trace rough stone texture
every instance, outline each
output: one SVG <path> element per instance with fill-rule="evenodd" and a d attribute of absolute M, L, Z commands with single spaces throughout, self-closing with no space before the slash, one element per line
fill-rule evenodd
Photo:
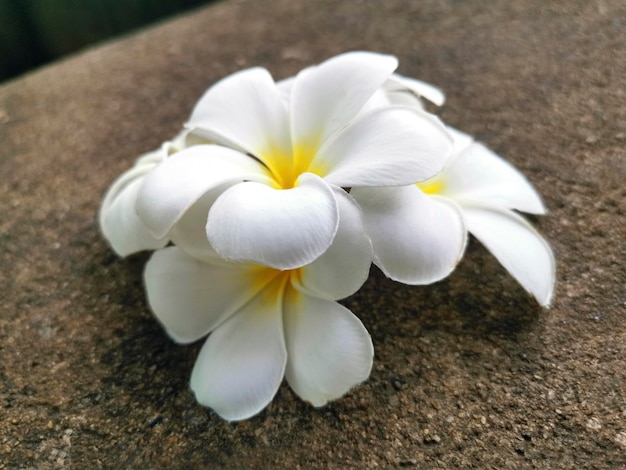
<path fill-rule="evenodd" d="M 250 0 L 221 3 L 49 67 L 0 87 L 0 469 L 265 467 L 292 468 L 389 467 L 450 468 L 622 468 L 626 463 L 626 276 L 625 272 L 626 8 L 622 0 L 534 1 L 337 1 Z M 558 283 L 553 309 L 542 311 L 481 246 L 472 242 L 464 261 L 449 279 L 430 287 L 414 288 L 394 284 L 375 271 L 362 291 L 345 302 L 367 325 L 376 347 L 375 365 L 370 380 L 339 401 L 319 410 L 308 407 L 283 386 L 271 406 L 256 418 L 231 425 L 196 404 L 186 382 L 200 345 L 181 347 L 169 341 L 147 311 L 140 278 L 146 255 L 120 261 L 99 237 L 94 218 L 105 187 L 140 154 L 175 134 L 199 95 L 217 79 L 241 67 L 265 65 L 280 79 L 305 66 L 351 48 L 394 52 L 401 59 L 401 72 L 441 85 L 448 94 L 448 104 L 439 112 L 447 122 L 480 138 L 522 170 L 543 195 L 551 213 L 533 221 L 552 244 L 558 259 Z"/>

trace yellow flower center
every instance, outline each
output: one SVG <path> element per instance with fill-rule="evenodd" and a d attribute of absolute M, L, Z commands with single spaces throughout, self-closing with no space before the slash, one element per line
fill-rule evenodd
<path fill-rule="evenodd" d="M 262 159 L 275 183 L 275 189 L 291 189 L 297 186 L 296 182 L 299 176 L 304 173 L 312 173 L 322 177 L 325 173 L 324 169 L 318 164 L 312 165 L 318 146 L 311 143 L 295 145 L 290 154 L 285 152 L 277 146 L 271 146 L 261 155 L 266 158 Z"/>
<path fill-rule="evenodd" d="M 275 304 L 282 301 L 283 297 L 288 295 L 292 298 L 298 295 L 298 291 L 293 287 L 294 283 L 298 284 L 301 276 L 301 268 L 282 271 L 276 269 L 260 266 L 254 273 L 253 289 L 258 290 L 263 304 Z"/>
<path fill-rule="evenodd" d="M 426 181 L 416 184 L 425 194 L 430 195 L 435 195 L 443 193 L 445 188 L 445 184 L 442 178 L 435 177 Z"/>

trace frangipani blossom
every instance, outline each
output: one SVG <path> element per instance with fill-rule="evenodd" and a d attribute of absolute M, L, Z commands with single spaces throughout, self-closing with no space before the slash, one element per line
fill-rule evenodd
<path fill-rule="evenodd" d="M 198 357 L 192 373 L 191 387 L 200 403 L 213 409 L 223 418 L 230 421 L 245 419 L 258 413 L 271 402 L 284 376 L 298 396 L 316 406 L 322 406 L 328 401 L 339 397 L 368 377 L 372 366 L 373 350 L 370 336 L 358 318 L 335 301 L 355 293 L 367 278 L 372 257 L 371 244 L 362 227 L 359 209 L 350 196 L 337 190 L 336 195 L 342 216 L 333 244 L 324 254 L 311 264 L 292 270 L 283 271 L 255 264 L 226 262 L 217 257 L 205 255 L 202 259 L 191 257 L 176 246 L 156 251 L 146 266 L 145 283 L 150 307 L 170 336 L 179 343 L 193 342 L 210 333 Z"/>
<path fill-rule="evenodd" d="M 337 398 L 368 377 L 373 361 L 372 341 L 360 320 L 337 301 L 355 293 L 366 280 L 373 260 L 389 278 L 409 284 L 428 284 L 446 277 L 461 259 L 471 232 L 542 305 L 550 304 L 555 276 L 554 258 L 548 244 L 515 210 L 538 214 L 545 212 L 538 194 L 517 170 L 467 135 L 446 126 L 423 109 L 422 97 L 441 106 L 445 95 L 432 85 L 393 73 L 398 61 L 392 56 L 354 51 L 302 70 L 298 75 L 276 83 L 266 69 L 254 68 L 235 73 L 212 86 L 197 103 L 184 132 L 157 150 L 144 155 L 109 188 L 98 216 L 101 230 L 114 251 L 123 257 L 141 250 L 157 250 L 146 265 L 144 277 L 149 306 L 172 339 L 179 343 L 191 343 L 208 335 L 192 371 L 191 386 L 199 403 L 211 408 L 228 421 L 245 419 L 258 413 L 272 401 L 284 377 L 297 395 L 317 407 Z"/>
<path fill-rule="evenodd" d="M 337 199 L 337 188 L 346 188 L 413 184 L 431 178 L 444 167 L 451 150 L 451 140 L 444 127 L 435 117 L 419 109 L 402 106 L 375 106 L 364 112 L 364 106 L 389 79 L 398 62 L 394 57 L 371 53 L 356 52 L 340 55 L 299 73 L 290 84 L 287 97 L 265 69 L 255 68 L 233 74 L 211 87 L 198 103 L 187 125 L 192 131 L 216 144 L 189 147 L 168 158 L 147 175 L 137 197 L 137 214 L 155 239 L 163 239 L 197 202 L 206 208 L 206 236 L 214 250 L 224 259 L 253 262 L 278 269 L 294 269 L 310 263 L 326 251 L 333 241 L 342 215 Z"/>
<path fill-rule="evenodd" d="M 359 189 L 351 193 L 363 208 L 365 227 L 374 244 L 376 264 L 392 278 L 410 284 L 417 284 L 415 274 L 423 264 L 436 263 L 443 259 L 441 252 L 456 253 L 460 258 L 459 241 L 469 231 L 491 252 L 516 280 L 544 306 L 550 305 L 555 279 L 555 260 L 549 245 L 528 222 L 517 214 L 515 210 L 536 214 L 546 213 L 539 196 L 524 176 L 511 165 L 481 144 L 457 130 L 448 128 L 454 139 L 455 151 L 447 167 L 434 178 L 416 185 L 394 188 Z M 433 217 L 435 204 L 443 212 L 448 212 L 448 217 Z M 441 249 L 439 253 L 423 250 L 421 246 L 436 246 L 438 243 Z"/>

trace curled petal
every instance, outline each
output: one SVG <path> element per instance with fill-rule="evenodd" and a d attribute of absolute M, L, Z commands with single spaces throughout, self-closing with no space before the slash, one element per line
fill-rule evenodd
<path fill-rule="evenodd" d="M 154 237 L 139 218 L 135 210 L 135 204 L 142 181 L 138 179 L 127 185 L 108 208 L 102 212 L 101 221 L 102 232 L 112 248 L 120 256 L 126 256 L 141 251 L 162 248 L 168 243 L 168 237 L 158 238 Z"/>
<path fill-rule="evenodd" d="M 258 413 L 269 404 L 276 393 L 283 378 L 287 359 L 282 322 L 282 306 L 278 296 L 269 298 L 261 294 L 255 298 L 213 332 L 202 348 L 196 361 L 191 378 L 191 387 L 199 403 L 212 408 L 224 419 L 231 421 L 246 419 Z"/>
<path fill-rule="evenodd" d="M 454 128 L 450 126 L 446 126 L 446 128 L 453 141 L 453 155 L 449 164 L 451 166 L 456 158 L 457 158 L 471 146 L 475 141 L 473 137 Z"/>
<path fill-rule="evenodd" d="M 288 354 L 286 377 L 292 389 L 303 399 L 318 407 L 347 393 L 351 388 L 367 379 L 371 370 L 374 352 L 371 338 L 360 320 L 347 309 L 336 302 L 314 297 L 292 290 L 287 295 L 285 301 L 285 331 Z"/>
<path fill-rule="evenodd" d="M 385 91 L 381 88 L 374 93 L 371 97 L 363 106 L 359 114 L 364 115 L 370 112 L 381 108 L 390 106 L 396 103 L 392 103 L 389 97 Z"/>
<path fill-rule="evenodd" d="M 426 196 L 414 185 L 401 187 L 389 188 L 370 188 L 354 189 L 351 193 L 362 208 L 365 228 L 372 241 L 374 248 L 375 264 L 390 278 L 403 283 L 415 285 L 432 283 L 446 277 L 455 267 L 462 256 L 466 243 L 467 235 L 459 209 L 453 204 Z"/>
<path fill-rule="evenodd" d="M 445 101 L 445 96 L 442 90 L 428 83 L 408 77 L 397 74 L 393 74 L 385 84 L 385 89 L 393 103 L 398 104 L 403 104 L 423 108 L 421 97 L 438 106 L 442 106 Z"/>
<path fill-rule="evenodd" d="M 361 212 L 355 201 L 342 188 L 333 188 L 339 206 L 339 222 L 338 229 L 332 244 L 326 252 L 310 264 L 300 268 L 299 283 L 298 288 L 315 296 L 334 300 L 338 300 L 349 296 L 356 292 L 368 278 L 370 266 L 373 258 L 373 254 L 371 242 L 365 233 L 361 216 Z"/>
<path fill-rule="evenodd" d="M 231 185 L 225 184 L 208 191 L 183 214 L 169 232 L 169 236 L 172 242 L 190 256 L 215 264 L 225 262 L 215 251 L 208 241 L 206 231 L 206 227 L 209 211 L 216 199 Z"/>
<path fill-rule="evenodd" d="M 99 216 L 99 221 L 101 228 L 103 224 L 103 219 L 108 209 L 129 184 L 139 179 L 143 179 L 144 176 L 166 158 L 167 152 L 165 145 L 161 149 L 142 155 L 137 161 L 134 166 L 125 172 L 114 181 L 107 191 L 103 200 Z"/>
<path fill-rule="evenodd" d="M 468 230 L 490 251 L 507 270 L 527 291 L 533 295 L 542 306 L 550 306 L 555 280 L 555 260 L 550 246 L 526 220 L 513 212 L 494 207 L 478 206 L 463 206 L 463 212 Z"/>
<path fill-rule="evenodd" d="M 267 158 L 273 153 L 281 155 L 291 155 L 291 145 L 287 109 L 271 76 L 267 70 L 260 68 L 252 68 L 235 73 L 219 81 L 206 92 L 198 102 L 187 125 L 196 133 L 217 143 L 235 148 L 251 154 L 268 164 Z"/>
<path fill-rule="evenodd" d="M 165 148 L 169 155 L 173 154 L 191 146 L 200 145 L 214 144 L 215 143 L 203 137 L 193 133 L 192 129 L 184 129 L 171 141 L 165 143 Z"/>
<path fill-rule="evenodd" d="M 332 190 L 322 179 L 313 174 L 305 173 L 299 179 L 296 188 L 285 190 L 277 190 L 263 184 L 251 182 L 235 185 L 223 193 L 213 205 L 209 213 L 207 228 L 207 235 L 210 243 L 220 256 L 228 260 L 249 261 L 282 270 L 297 268 L 313 261 L 328 249 L 336 233 L 339 220 L 337 203 Z"/>
<path fill-rule="evenodd" d="M 441 181 L 441 195 L 457 200 L 462 205 L 464 200 L 473 203 L 494 205 L 507 209 L 514 209 L 535 214 L 542 214 L 546 212 L 540 197 L 529 182 L 516 168 L 480 143 L 476 142 L 470 143 L 469 137 L 455 130 L 451 129 L 458 151 L 450 164 L 439 177 Z"/>
<path fill-rule="evenodd" d="M 147 175 L 137 198 L 136 210 L 139 216 L 155 238 L 163 238 L 190 206 L 209 190 L 224 184 L 247 180 L 270 182 L 262 165 L 255 160 L 239 152 L 227 148 L 214 145 L 198 145 L 186 149 L 168 158 Z"/>
<path fill-rule="evenodd" d="M 135 207 L 137 195 L 146 174 L 173 153 L 177 152 L 184 148 L 187 137 L 188 131 L 182 131 L 170 141 L 166 141 L 158 150 L 146 153 L 140 157 L 132 168 L 124 173 L 111 185 L 104 198 L 99 215 L 99 224 L 102 232 L 115 252 L 121 256 L 126 256 L 139 251 L 160 248 L 166 245 L 168 241 L 166 237 L 153 237 L 137 215 Z"/>
<path fill-rule="evenodd" d="M 263 286 L 259 278 L 259 271 L 245 264 L 210 264 L 188 256 L 175 246 L 156 251 L 145 266 L 144 279 L 148 301 L 151 309 L 170 337 L 178 343 L 190 343 L 204 336 L 248 302 Z"/>
<path fill-rule="evenodd" d="M 430 178 L 440 171 L 447 162 L 452 150 L 452 142 L 445 128 L 436 117 L 416 109 L 400 107 L 389 107 L 376 110 L 361 116 L 324 145 L 312 163 L 312 168 L 319 168 L 323 173 L 327 182 L 343 187 L 374 186 L 393 186 L 411 184 Z"/>
<path fill-rule="evenodd" d="M 143 182 L 143 178 L 148 171 L 153 168 L 156 164 L 147 163 L 145 159 L 158 158 L 160 153 L 156 152 L 145 157 L 143 162 L 122 175 L 118 180 L 114 182 L 104 199 L 99 215 L 99 225 L 104 236 L 114 251 L 120 256 L 126 256 L 144 250 L 157 249 L 166 245 L 168 241 L 166 237 L 160 238 L 153 237 L 137 215 L 135 205 L 138 192 Z"/>
<path fill-rule="evenodd" d="M 294 144 L 317 147 L 344 126 L 357 114 L 365 103 L 384 82 L 395 69 L 398 63 L 396 57 L 368 52 L 349 52 L 332 58 L 316 66 L 305 69 L 300 72 L 291 86 L 291 131 Z"/>

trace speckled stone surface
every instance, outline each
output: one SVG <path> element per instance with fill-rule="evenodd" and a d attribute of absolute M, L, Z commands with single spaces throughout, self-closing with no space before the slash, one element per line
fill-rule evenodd
<path fill-rule="evenodd" d="M 626 186 L 626 6 L 620 0 L 577 1 L 332 1 L 226 1 L 60 62 L 0 87 L 0 469 L 236 468 L 624 468 L 626 464 L 626 276 L 624 267 Z M 141 278 L 145 254 L 122 260 L 113 255 L 98 233 L 95 216 L 105 188 L 142 153 L 175 134 L 202 92 L 220 77 L 243 67 L 262 64 L 279 79 L 339 52 L 363 48 L 397 54 L 401 72 L 440 85 L 449 97 L 440 114 L 448 123 L 476 136 L 522 170 L 542 194 L 551 213 L 532 220 L 553 245 L 558 261 L 558 280 L 553 309 L 542 311 L 478 243 L 471 243 L 466 257 L 450 279 L 424 288 L 395 285 L 375 270 L 363 289 L 344 303 L 361 317 L 371 334 L 377 352 L 371 379 L 344 398 L 320 410 L 309 407 L 283 385 L 273 403 L 255 419 L 231 425 L 196 404 L 187 382 L 199 345 L 173 345 L 146 309 Z"/>

